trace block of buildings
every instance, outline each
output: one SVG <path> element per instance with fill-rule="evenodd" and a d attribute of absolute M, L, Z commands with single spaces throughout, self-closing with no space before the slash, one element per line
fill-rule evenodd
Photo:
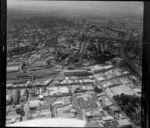
<path fill-rule="evenodd" d="M 118 126 L 116 127 L 120 128 L 127 127 L 127 126 L 131 126 L 131 123 L 127 120 L 129 119 L 120 119 L 122 120 L 117 120 Z"/>

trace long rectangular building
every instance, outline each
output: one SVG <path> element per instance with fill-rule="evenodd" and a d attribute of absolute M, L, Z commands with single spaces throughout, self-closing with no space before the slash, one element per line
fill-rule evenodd
<path fill-rule="evenodd" d="M 85 70 L 66 70 L 64 73 L 65 76 L 81 76 L 90 75 L 91 73 Z"/>
<path fill-rule="evenodd" d="M 20 68 L 20 66 L 19 65 L 15 65 L 13 66 L 7 66 L 7 70 L 8 74 L 10 72 L 18 72 Z"/>

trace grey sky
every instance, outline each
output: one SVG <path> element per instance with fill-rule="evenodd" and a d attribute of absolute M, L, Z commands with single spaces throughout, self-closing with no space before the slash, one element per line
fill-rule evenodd
<path fill-rule="evenodd" d="M 39 11 L 48 11 L 57 9 L 66 12 L 77 12 L 75 13 L 84 12 L 89 12 L 95 14 L 106 12 L 106 13 L 111 15 L 111 13 L 116 12 L 130 14 L 143 14 L 143 3 L 141 2 L 133 2 L 127 1 L 125 2 L 121 1 L 116 2 L 110 1 L 111 2 L 97 1 L 39 1 L 21 0 L 7 0 L 7 5 L 8 9 L 11 8 L 23 9 Z"/>

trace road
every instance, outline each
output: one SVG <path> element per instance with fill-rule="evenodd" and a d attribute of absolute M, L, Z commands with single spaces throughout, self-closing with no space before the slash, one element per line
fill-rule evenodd
<path fill-rule="evenodd" d="M 79 119 L 83 119 L 83 115 L 78 103 L 75 96 L 74 91 L 73 93 L 71 86 L 73 86 L 68 84 L 68 86 L 71 92 L 73 102 L 75 103 L 75 106 L 78 113 L 78 117 Z"/>

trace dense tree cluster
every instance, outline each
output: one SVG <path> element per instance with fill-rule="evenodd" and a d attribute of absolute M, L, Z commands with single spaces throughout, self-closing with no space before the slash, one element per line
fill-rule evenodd
<path fill-rule="evenodd" d="M 137 125 L 140 125 L 141 123 L 141 114 L 140 116 L 141 112 L 140 108 L 141 102 L 141 98 L 136 96 L 133 96 L 122 94 L 119 96 L 120 95 L 114 96 L 114 98 L 119 106 L 121 107 L 122 111 L 124 111 L 129 118 Z"/>

